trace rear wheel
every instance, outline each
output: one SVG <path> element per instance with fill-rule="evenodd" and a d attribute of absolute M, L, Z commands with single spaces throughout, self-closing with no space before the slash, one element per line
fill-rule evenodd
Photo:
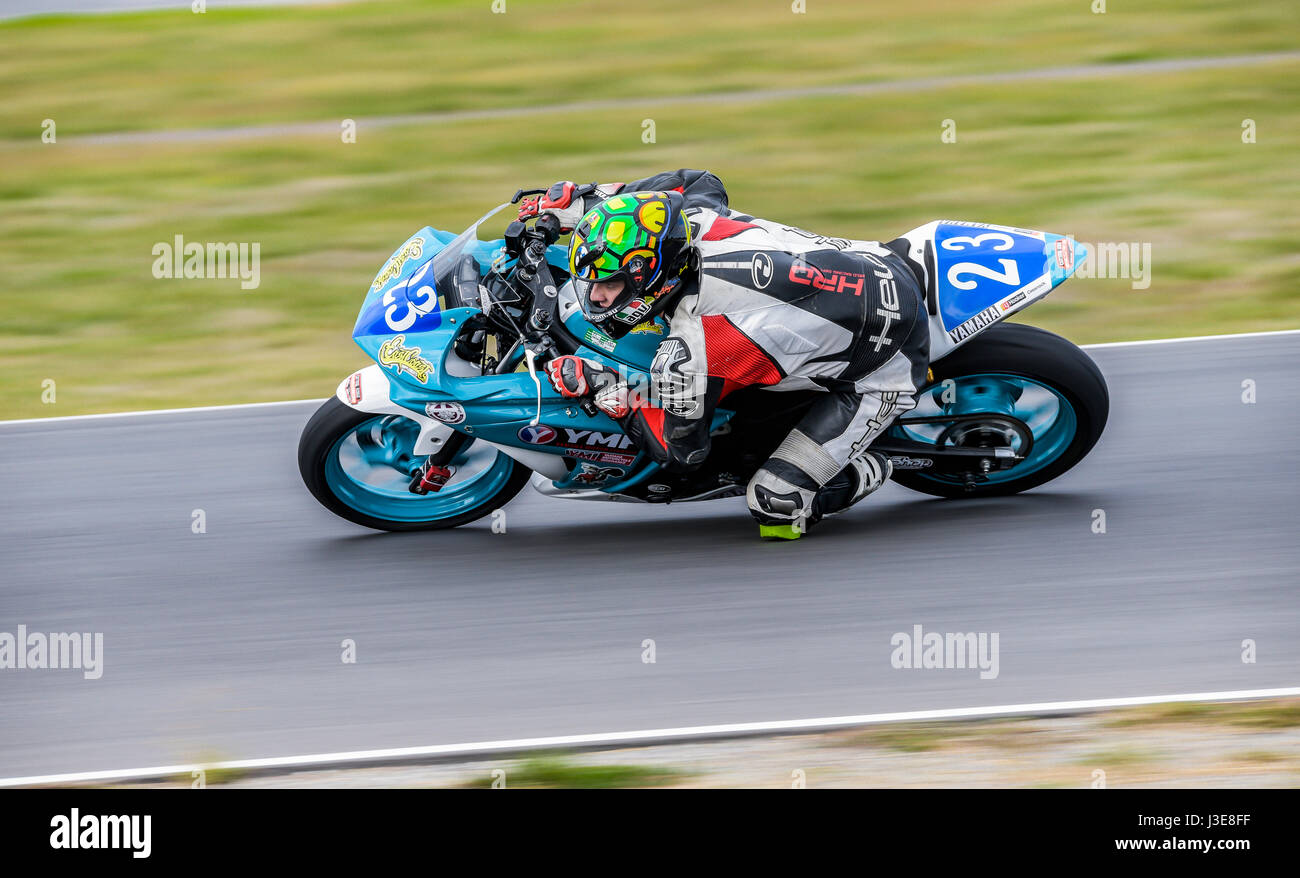
<path fill-rule="evenodd" d="M 1028 325 L 1003 323 L 992 327 L 950 355 L 932 365 L 933 381 L 917 393 L 918 405 L 891 426 L 889 436 L 945 447 L 1009 448 L 1024 459 L 1007 469 L 978 474 L 971 480 L 952 474 L 896 469 L 892 479 L 913 490 L 944 497 L 998 496 L 1018 493 L 1056 478 L 1078 463 L 1099 440 L 1108 418 L 1109 398 L 1104 376 L 1086 353 L 1062 337 Z M 960 421 L 943 421 L 943 415 L 962 416 Z M 907 423 L 916 418 L 933 419 L 928 423 Z"/>
<path fill-rule="evenodd" d="M 333 397 L 320 407 L 303 430 L 298 453 L 300 472 L 307 488 L 324 506 L 344 518 L 370 528 L 393 531 L 443 529 L 469 523 L 504 505 L 523 488 L 532 471 L 488 444 L 470 440 L 448 464 L 454 475 L 440 491 L 419 495 L 407 490 L 413 474 L 426 458 L 411 454 L 420 428 L 414 420 L 395 415 L 379 415 L 355 410 Z"/>

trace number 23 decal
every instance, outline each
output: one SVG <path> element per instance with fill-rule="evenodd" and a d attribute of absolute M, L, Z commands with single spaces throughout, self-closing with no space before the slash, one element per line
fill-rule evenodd
<path fill-rule="evenodd" d="M 962 262 L 952 265 L 947 271 L 947 280 L 953 287 L 963 290 L 969 290 L 977 287 L 978 281 L 971 279 L 961 279 L 961 275 L 973 275 L 986 278 L 1010 286 L 1020 286 L 1018 267 L 1014 259 L 997 259 L 1003 270 L 999 272 L 985 265 L 972 262 Z M 941 245 L 945 250 L 960 251 L 979 248 L 987 242 L 992 242 L 992 249 L 996 251 L 1005 251 L 1014 247 L 1014 240 L 1010 235 L 1000 232 L 991 232 L 972 236 L 957 236 L 944 240 Z"/>
<path fill-rule="evenodd" d="M 975 275 L 999 282 L 1011 286 L 1019 286 L 1020 282 L 1017 263 L 1011 259 L 998 259 L 1004 271 L 999 272 L 987 266 L 971 262 L 958 263 L 950 267 L 947 274 L 948 282 L 957 289 L 968 290 L 975 288 L 979 282 L 970 279 L 962 280 L 958 279 L 960 275 Z"/>

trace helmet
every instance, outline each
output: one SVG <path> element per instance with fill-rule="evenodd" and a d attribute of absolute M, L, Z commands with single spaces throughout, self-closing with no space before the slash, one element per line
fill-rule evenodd
<path fill-rule="evenodd" d="M 585 214 L 575 228 L 569 247 L 569 269 L 584 316 L 613 338 L 620 338 L 636 325 L 652 319 L 665 309 L 682 286 L 683 275 L 690 266 L 693 247 L 690 226 L 683 211 L 683 197 L 680 193 L 651 191 L 612 196 Z M 596 283 L 622 279 L 625 286 L 612 303 L 603 306 L 595 303 L 590 296 Z"/>

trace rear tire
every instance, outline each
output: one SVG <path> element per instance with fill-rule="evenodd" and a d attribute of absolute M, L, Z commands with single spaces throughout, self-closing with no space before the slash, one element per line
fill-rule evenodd
<path fill-rule="evenodd" d="M 1051 463 L 1019 479 L 978 484 L 970 491 L 960 484 L 941 481 L 913 470 L 895 471 L 893 480 L 910 489 L 937 496 L 952 498 L 988 497 L 1015 494 L 1052 480 L 1070 469 L 1089 453 L 1100 437 L 1108 420 L 1109 396 L 1105 380 L 1097 366 L 1085 352 L 1068 340 L 1042 329 L 1024 324 L 1000 323 L 988 329 L 953 353 L 931 365 L 934 379 L 928 387 L 940 384 L 947 378 L 986 373 L 998 373 L 1024 377 L 1046 385 L 1069 402 L 1077 420 L 1075 435 L 1063 452 Z"/>
<path fill-rule="evenodd" d="M 298 453 L 300 473 L 307 488 L 322 505 L 342 518 L 372 529 L 392 531 L 434 530 L 456 527 L 474 521 L 503 506 L 521 490 L 531 477 L 531 470 L 500 452 L 508 463 L 509 470 L 500 486 L 466 510 L 444 518 L 432 517 L 426 520 L 395 520 L 372 515 L 343 501 L 333 490 L 327 473 L 331 455 L 335 455 L 340 440 L 361 425 L 380 416 L 351 408 L 333 396 L 317 410 L 303 430 Z M 411 509 L 419 509 L 418 505 L 427 498 L 436 503 L 437 494 L 420 496 L 412 494 L 410 498 Z"/>

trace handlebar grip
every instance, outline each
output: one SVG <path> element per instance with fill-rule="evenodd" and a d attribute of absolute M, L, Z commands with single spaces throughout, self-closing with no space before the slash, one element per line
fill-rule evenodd
<path fill-rule="evenodd" d="M 544 214 L 538 218 L 535 224 L 535 229 L 542 232 L 545 236 L 545 242 L 548 246 L 558 240 L 561 231 L 560 220 L 553 214 Z"/>

